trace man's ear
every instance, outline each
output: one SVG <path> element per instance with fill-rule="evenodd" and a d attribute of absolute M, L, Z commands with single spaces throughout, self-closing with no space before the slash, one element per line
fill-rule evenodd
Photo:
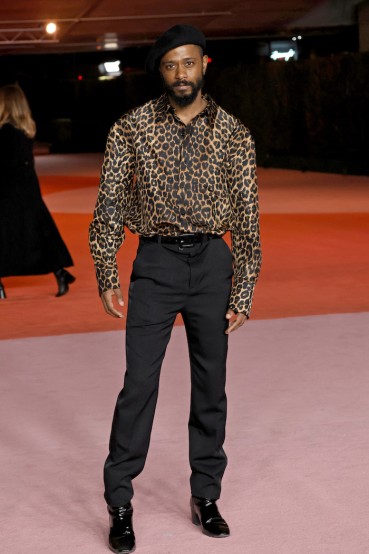
<path fill-rule="evenodd" d="M 205 73 L 207 68 L 208 62 L 208 57 L 207 55 L 203 55 L 202 59 L 203 73 L 204 75 Z"/>

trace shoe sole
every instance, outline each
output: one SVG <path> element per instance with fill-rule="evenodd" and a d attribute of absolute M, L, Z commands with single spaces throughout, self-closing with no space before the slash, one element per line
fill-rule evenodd
<path fill-rule="evenodd" d="M 119 550 L 115 549 L 109 545 L 108 546 L 110 551 L 116 554 L 129 554 L 135 551 L 136 550 L 136 546 L 132 547 L 134 548 L 130 550 Z"/>

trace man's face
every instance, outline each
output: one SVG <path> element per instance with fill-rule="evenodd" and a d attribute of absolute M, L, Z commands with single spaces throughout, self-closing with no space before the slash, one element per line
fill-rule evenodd
<path fill-rule="evenodd" d="M 202 49 L 196 45 L 189 44 L 178 47 L 167 52 L 161 59 L 159 69 L 165 89 L 170 97 L 180 106 L 186 106 L 191 104 L 197 97 L 203 86 L 204 76 L 206 70 L 208 58 L 202 55 Z"/>

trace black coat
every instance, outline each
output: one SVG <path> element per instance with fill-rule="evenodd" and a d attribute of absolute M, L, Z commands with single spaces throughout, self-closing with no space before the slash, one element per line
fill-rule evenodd
<path fill-rule="evenodd" d="M 33 140 L 29 138 L 20 130 L 9 124 L 5 124 L 0 129 L 0 277 L 24 275 L 46 274 L 61 268 L 73 265 L 72 259 L 47 208 L 42 199 L 38 179 L 34 168 L 33 145 Z"/>

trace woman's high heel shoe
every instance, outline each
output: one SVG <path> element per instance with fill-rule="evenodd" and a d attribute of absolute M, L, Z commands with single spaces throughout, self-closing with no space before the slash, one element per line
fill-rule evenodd
<path fill-rule="evenodd" d="M 6 295 L 4 286 L 1 281 L 0 284 L 0 299 L 6 299 Z"/>
<path fill-rule="evenodd" d="M 58 287 L 58 291 L 56 295 L 56 297 L 60 297 L 66 294 L 69 290 L 69 284 L 73 283 L 76 279 L 76 278 L 63 268 L 55 272 L 55 276 L 57 281 Z"/>

